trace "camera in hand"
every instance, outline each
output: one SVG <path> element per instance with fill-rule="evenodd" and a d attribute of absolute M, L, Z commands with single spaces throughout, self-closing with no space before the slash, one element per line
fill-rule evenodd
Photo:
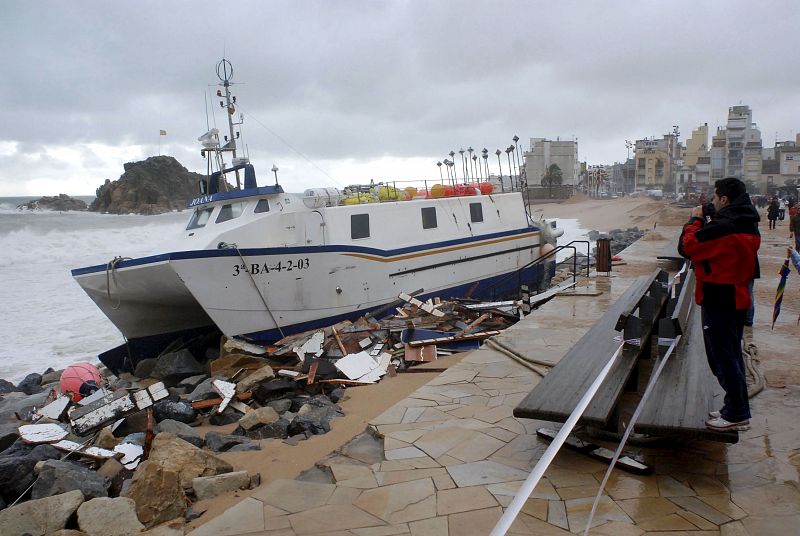
<path fill-rule="evenodd" d="M 710 202 L 705 204 L 702 207 L 702 213 L 704 218 L 708 217 L 713 218 L 715 214 L 715 209 L 714 204 Z"/>

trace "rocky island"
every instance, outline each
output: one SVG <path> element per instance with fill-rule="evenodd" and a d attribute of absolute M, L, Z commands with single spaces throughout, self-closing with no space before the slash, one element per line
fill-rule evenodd
<path fill-rule="evenodd" d="M 89 211 L 114 214 L 139 214 L 148 215 L 159 214 L 185 208 L 187 201 L 198 194 L 198 181 L 203 178 L 201 174 L 190 172 L 174 158 L 169 156 L 152 156 L 143 161 L 124 164 L 124 172 L 117 181 L 106 180 L 96 191 L 96 198 L 89 207 Z"/>
<path fill-rule="evenodd" d="M 41 210 L 64 211 L 82 211 L 87 210 L 87 204 L 83 201 L 69 196 L 65 194 L 60 194 L 57 196 L 45 196 L 38 199 L 16 206 L 20 210 Z"/>

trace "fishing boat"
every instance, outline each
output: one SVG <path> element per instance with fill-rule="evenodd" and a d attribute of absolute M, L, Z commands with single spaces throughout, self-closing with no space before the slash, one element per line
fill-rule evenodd
<path fill-rule="evenodd" d="M 543 221 L 530 220 L 520 191 L 497 192 L 490 181 L 474 181 L 468 184 L 431 184 L 403 188 L 395 182 L 342 190 L 326 187 L 287 194 L 278 182 L 274 166 L 274 184 L 258 186 L 254 166 L 237 152 L 237 134 L 234 128 L 235 98 L 230 94 L 232 70 L 225 59 L 216 68 L 221 81 L 218 95 L 228 111 L 229 134 L 222 141 L 216 128 L 199 137 L 211 171 L 199 185 L 199 195 L 187 203 L 191 212 L 179 250 L 138 258 L 116 258 L 107 264 L 74 269 L 72 276 L 127 340 L 120 349 L 132 363 L 158 353 L 175 338 L 216 328 L 229 337 L 262 342 L 356 317 L 395 301 L 400 293 L 416 293 L 420 299 L 462 297 L 493 299 L 518 290 L 521 283 L 539 286 L 553 267 L 535 261 L 551 250 L 562 231 Z M 235 178 L 236 187 L 227 186 Z"/>

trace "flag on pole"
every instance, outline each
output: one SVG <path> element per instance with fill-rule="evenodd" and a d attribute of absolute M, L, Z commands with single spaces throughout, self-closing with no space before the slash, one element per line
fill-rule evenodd
<path fill-rule="evenodd" d="M 789 265 L 789 259 L 786 259 L 783 264 L 779 272 L 781 278 L 777 287 L 772 322 L 772 329 L 774 329 L 774 325 L 779 315 L 787 279 L 790 272 Z"/>
<path fill-rule="evenodd" d="M 167 134 L 168 133 L 164 130 L 160 130 L 160 136 L 166 136 Z"/>

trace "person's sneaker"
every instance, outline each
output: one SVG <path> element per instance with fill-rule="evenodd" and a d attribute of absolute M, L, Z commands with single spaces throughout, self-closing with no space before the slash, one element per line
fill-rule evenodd
<path fill-rule="evenodd" d="M 721 417 L 721 412 L 719 411 L 710 411 L 708 414 L 708 415 L 711 419 L 715 419 Z"/>
<path fill-rule="evenodd" d="M 720 417 L 713 418 L 706 421 L 706 428 L 718 431 L 745 431 L 750 429 L 749 420 L 745 420 L 737 422 L 730 422 L 720 416 Z"/>

